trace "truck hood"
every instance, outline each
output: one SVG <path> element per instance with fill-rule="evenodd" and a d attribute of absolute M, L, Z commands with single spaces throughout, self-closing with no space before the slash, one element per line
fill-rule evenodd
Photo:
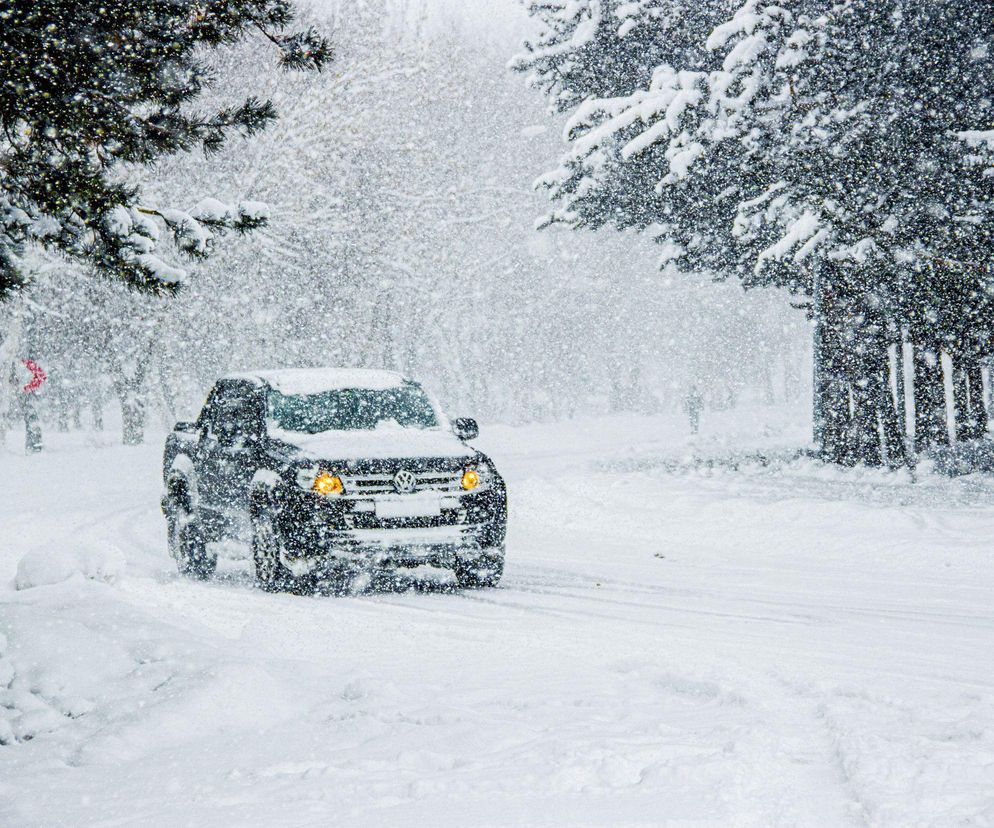
<path fill-rule="evenodd" d="M 476 453 L 464 444 L 450 431 L 443 429 L 428 429 L 408 428 L 382 423 L 374 430 L 331 431 L 312 434 L 271 429 L 270 433 L 272 437 L 296 447 L 301 455 L 317 460 L 346 460 L 424 458 L 470 458 Z"/>

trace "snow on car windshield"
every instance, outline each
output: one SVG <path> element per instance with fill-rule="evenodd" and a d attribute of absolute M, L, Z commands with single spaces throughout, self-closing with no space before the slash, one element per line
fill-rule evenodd
<path fill-rule="evenodd" d="M 372 430 L 382 423 L 394 423 L 407 428 L 433 428 L 439 425 L 437 416 L 426 394 L 418 386 L 407 385 L 388 389 L 337 389 L 314 394 L 287 395 L 271 388 L 267 394 L 269 420 L 282 430 L 314 434 L 327 431 L 352 430 Z"/>

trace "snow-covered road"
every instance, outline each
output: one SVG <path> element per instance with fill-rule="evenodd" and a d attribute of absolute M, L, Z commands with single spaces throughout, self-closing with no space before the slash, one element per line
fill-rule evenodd
<path fill-rule="evenodd" d="M 0 727 L 0 826 L 552 825 L 993 825 L 994 816 L 994 487 L 983 482 L 826 470 L 806 461 L 782 461 L 775 446 L 800 439 L 798 431 L 769 430 L 767 462 L 732 455 L 714 434 L 690 449 L 675 422 L 645 419 L 606 419 L 485 431 L 483 441 L 509 480 L 512 512 L 507 576 L 500 590 L 461 593 L 442 586 L 345 598 L 274 596 L 255 590 L 246 563 L 232 562 L 209 584 L 180 580 L 165 552 L 163 521 L 157 510 L 159 443 L 133 449 L 67 442 L 35 458 L 0 448 L 0 635 Z M 36 558 L 32 581 L 58 581 L 15 591 L 16 564 L 28 552 Z"/>

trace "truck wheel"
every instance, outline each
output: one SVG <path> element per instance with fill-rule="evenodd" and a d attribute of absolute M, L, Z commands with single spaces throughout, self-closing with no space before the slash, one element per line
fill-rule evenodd
<path fill-rule="evenodd" d="M 288 590 L 299 591 L 302 584 L 279 559 L 282 548 L 282 542 L 270 517 L 264 513 L 253 518 L 252 548 L 257 586 L 268 592 L 278 592 Z"/>
<path fill-rule="evenodd" d="M 478 558 L 466 559 L 457 558 L 455 573 L 458 586 L 465 589 L 497 587 L 503 574 L 504 560 L 504 547 L 487 548 Z"/>
<path fill-rule="evenodd" d="M 181 574 L 204 580 L 213 576 L 217 565 L 217 557 L 208 552 L 206 543 L 196 522 L 189 513 L 177 506 L 172 509 L 167 517 L 167 534 L 170 553 L 176 561 L 178 569 Z"/>

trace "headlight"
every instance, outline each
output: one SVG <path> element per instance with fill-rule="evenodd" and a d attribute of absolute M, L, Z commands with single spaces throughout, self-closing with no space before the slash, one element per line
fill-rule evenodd
<path fill-rule="evenodd" d="M 326 496 L 340 495 L 345 490 L 341 478 L 326 471 L 322 471 L 317 474 L 313 481 L 312 488 L 316 493 Z"/>
<path fill-rule="evenodd" d="M 464 491 L 478 491 L 487 489 L 491 483 L 491 469 L 485 462 L 481 462 L 476 465 L 465 470 L 461 480 L 461 486 Z"/>
<path fill-rule="evenodd" d="M 296 481 L 299 487 L 305 490 L 313 491 L 324 496 L 333 496 L 343 494 L 344 488 L 341 478 L 326 470 L 321 470 L 316 467 L 308 467 L 297 470 Z"/>

